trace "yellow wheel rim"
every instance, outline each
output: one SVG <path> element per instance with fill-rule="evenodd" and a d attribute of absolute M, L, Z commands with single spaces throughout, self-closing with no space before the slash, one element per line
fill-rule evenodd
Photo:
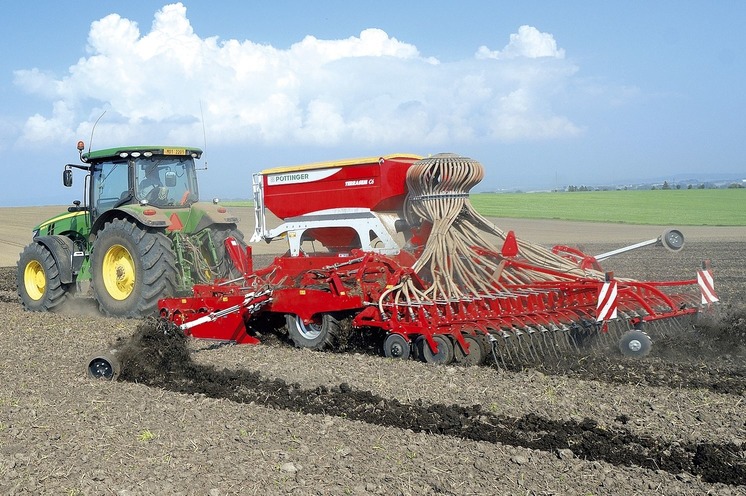
<path fill-rule="evenodd" d="M 41 264 L 38 261 L 34 260 L 26 264 L 24 271 L 24 285 L 27 295 L 33 300 L 37 301 L 41 299 L 45 292 L 47 284 L 45 272 Z"/>
<path fill-rule="evenodd" d="M 103 258 L 102 269 L 103 282 L 107 292 L 113 299 L 121 301 L 132 295 L 136 279 L 135 264 L 132 256 L 126 248 L 120 245 L 114 245 L 108 249 Z"/>

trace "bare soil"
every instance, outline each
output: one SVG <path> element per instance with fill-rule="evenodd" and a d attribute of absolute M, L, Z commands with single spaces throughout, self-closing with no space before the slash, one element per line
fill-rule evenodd
<path fill-rule="evenodd" d="M 0 267 L 0 311 L 3 315 L 0 345 L 0 494 L 212 494 L 677 494 L 746 494 L 746 314 L 744 303 L 746 237 L 740 232 L 700 228 L 680 254 L 648 247 L 610 259 L 603 265 L 620 277 L 663 280 L 691 278 L 703 259 L 711 259 L 721 303 L 713 314 L 655 340 L 652 354 L 643 360 L 623 359 L 610 348 L 505 368 L 442 366 L 383 358 L 363 347 L 343 353 L 325 353 L 293 348 L 276 337 L 259 346 L 229 346 L 187 339 L 156 320 L 125 320 L 102 317 L 83 299 L 54 314 L 24 312 L 18 300 L 14 266 Z M 583 242 L 586 252 L 600 253 L 651 235 L 646 231 L 635 237 L 635 227 L 594 225 L 600 243 Z M 115 382 L 88 380 L 84 367 L 92 356 L 115 348 L 123 363 L 122 376 Z M 500 227 L 531 231 L 530 223 L 505 226 Z"/>

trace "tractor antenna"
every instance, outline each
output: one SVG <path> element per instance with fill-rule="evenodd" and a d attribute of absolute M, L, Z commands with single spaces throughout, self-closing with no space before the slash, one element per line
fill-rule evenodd
<path fill-rule="evenodd" d="M 199 102 L 200 111 L 203 134 L 203 150 L 204 166 L 204 170 L 207 170 L 208 166 L 206 155 L 207 148 L 206 133 L 205 123 L 202 105 L 201 98 Z"/>
<path fill-rule="evenodd" d="M 91 135 L 89 142 L 89 147 L 88 152 L 90 155 L 93 138 L 94 133 L 96 126 L 106 112 L 106 110 L 105 109 L 95 122 L 92 128 Z"/>

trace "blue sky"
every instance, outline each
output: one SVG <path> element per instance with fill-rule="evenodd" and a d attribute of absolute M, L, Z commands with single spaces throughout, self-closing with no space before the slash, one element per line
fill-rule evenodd
<path fill-rule="evenodd" d="M 76 141 L 89 142 L 94 121 L 106 110 L 93 135 L 93 148 L 135 144 L 206 145 L 208 169 L 201 174 L 201 197 L 249 198 L 252 173 L 269 167 L 399 152 L 426 154 L 453 152 L 477 159 L 486 167 L 486 177 L 477 190 L 530 189 L 627 182 L 656 178 L 673 179 L 705 173 L 746 177 L 746 83 L 746 1 L 612 2 L 456 2 L 244 1 L 123 2 L 83 0 L 74 2 L 13 2 L 6 5 L 0 22 L 3 56 L 0 60 L 0 147 L 6 164 L 0 206 L 64 204 L 81 197 L 82 176 L 71 191 L 60 184 L 63 164 L 77 161 Z"/>

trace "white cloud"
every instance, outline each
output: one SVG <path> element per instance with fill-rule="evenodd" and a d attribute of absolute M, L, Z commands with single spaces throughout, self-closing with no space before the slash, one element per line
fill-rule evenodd
<path fill-rule="evenodd" d="M 362 144 L 435 146 L 467 141 L 530 140 L 572 136 L 581 131 L 567 116 L 555 115 L 552 99 L 571 82 L 577 68 L 567 61 L 551 35 L 523 25 L 500 52 L 480 47 L 475 57 L 447 64 L 421 54 L 416 46 L 400 41 L 380 29 L 366 29 L 358 35 L 339 40 L 321 40 L 309 35 L 285 50 L 247 40 L 201 38 L 194 32 L 182 3 L 165 5 L 156 15 L 149 31 L 143 35 L 137 24 L 114 13 L 92 23 L 88 39 L 88 56 L 78 60 L 63 77 L 55 77 L 37 69 L 15 71 L 15 83 L 29 92 L 52 102 L 50 114 L 29 116 L 21 139 L 26 142 L 61 142 L 86 136 L 103 110 L 108 112 L 95 130 L 99 147 L 127 141 L 201 142 L 203 116 L 209 141 L 216 144 L 273 145 L 295 143 L 310 145 Z"/>
<path fill-rule="evenodd" d="M 477 52 L 476 57 L 482 59 L 510 59 L 519 57 L 532 58 L 551 57 L 553 58 L 564 59 L 565 55 L 564 49 L 558 49 L 556 42 L 551 34 L 541 32 L 532 26 L 524 25 L 519 27 L 518 34 L 511 34 L 509 44 L 505 46 L 502 50 L 494 51 L 485 46 L 481 46 Z"/>

